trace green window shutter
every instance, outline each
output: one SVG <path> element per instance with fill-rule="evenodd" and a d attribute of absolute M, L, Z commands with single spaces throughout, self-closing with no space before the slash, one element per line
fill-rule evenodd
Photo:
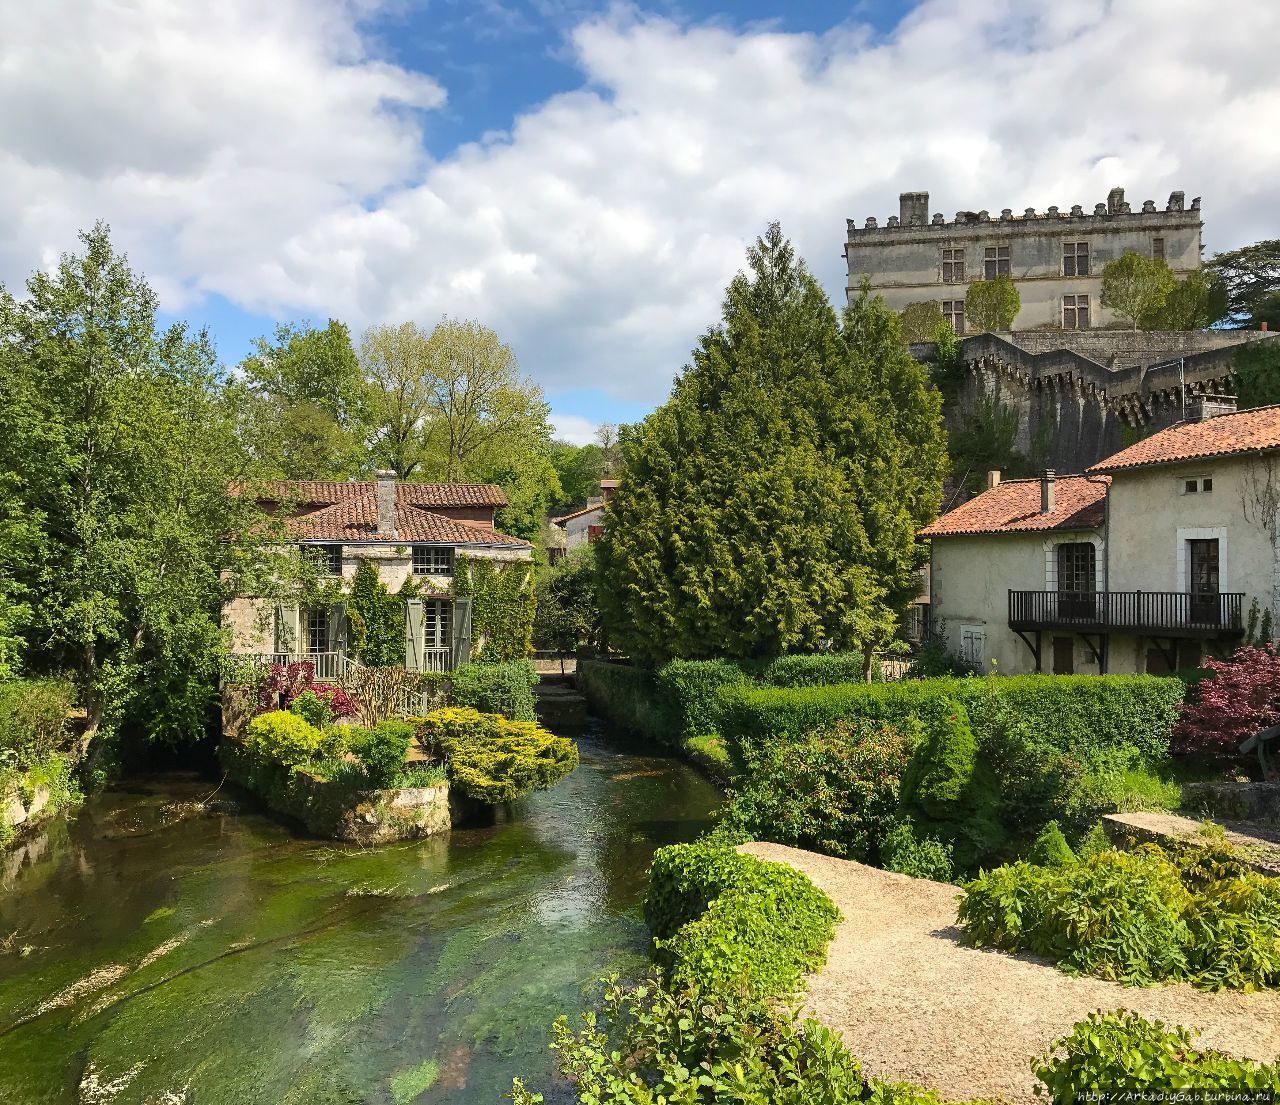
<path fill-rule="evenodd" d="M 471 640 L 471 598 L 459 597 L 454 600 L 450 618 L 452 634 L 451 648 L 452 652 L 452 666 L 456 668 L 469 661 Z"/>
<path fill-rule="evenodd" d="M 331 652 L 344 652 L 346 647 L 347 631 L 346 609 L 344 605 L 335 605 L 329 609 L 327 650 Z"/>
<path fill-rule="evenodd" d="M 300 610 L 298 604 L 278 604 L 276 608 L 275 633 L 275 653 L 295 654 L 299 651 L 300 631 Z"/>
<path fill-rule="evenodd" d="M 405 667 L 411 671 L 423 671 L 422 645 L 423 635 L 423 601 L 419 599 L 408 599 L 406 603 L 405 618 Z"/>

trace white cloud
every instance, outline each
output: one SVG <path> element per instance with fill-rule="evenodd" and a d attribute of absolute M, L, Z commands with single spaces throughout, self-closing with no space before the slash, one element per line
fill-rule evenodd
<path fill-rule="evenodd" d="M 593 443 L 599 423 L 578 415 L 553 412 L 550 418 L 556 438 L 579 446 Z"/>
<path fill-rule="evenodd" d="M 1210 251 L 1275 234 L 1274 183 L 1280 173 L 1280 79 L 1271 45 L 1280 33 L 1280 6 L 1269 0 L 1222 0 L 1209 19 L 1199 0 L 1078 0 L 928 0 L 885 39 L 850 25 L 820 36 L 678 24 L 620 9 L 578 24 L 569 44 L 583 74 L 582 88 L 531 108 L 506 132 L 427 163 L 412 111 L 440 103 L 439 85 L 368 56 L 352 7 L 336 0 L 223 3 L 215 8 L 150 0 L 109 6 L 70 0 L 0 0 L 8 47 L 0 71 L 0 273 L 11 279 L 102 214 L 170 301 L 211 289 L 251 309 L 370 321 L 476 315 L 512 341 L 525 368 L 548 387 L 604 387 L 623 400 L 659 401 L 699 333 L 718 316 L 723 287 L 766 222 L 777 217 L 834 295 L 841 294 L 844 218 L 895 214 L 899 189 L 929 188 L 934 210 L 1092 204 L 1121 183 L 1135 202 L 1180 189 L 1202 196 Z"/>

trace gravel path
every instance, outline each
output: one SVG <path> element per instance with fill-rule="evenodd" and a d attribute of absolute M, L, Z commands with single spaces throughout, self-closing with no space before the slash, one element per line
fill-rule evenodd
<path fill-rule="evenodd" d="M 807 874 L 838 905 L 844 917 L 829 948 L 827 965 L 809 980 L 808 1008 L 821 1022 L 838 1031 L 868 1071 L 883 1079 L 911 1081 L 937 1090 L 949 1100 L 988 1096 L 1023 1104 L 1037 1101 L 1029 1061 L 1093 1010 L 1126 1007 L 1144 1015 L 1202 1030 L 1201 1043 L 1240 1056 L 1270 1060 L 1280 1053 L 1280 993 L 1205 993 L 1182 984 L 1143 989 L 1068 975 L 1035 958 L 964 947 L 955 924 L 956 887 L 913 878 L 780 845 L 757 843 L 742 848 L 762 858 L 788 863 Z"/>

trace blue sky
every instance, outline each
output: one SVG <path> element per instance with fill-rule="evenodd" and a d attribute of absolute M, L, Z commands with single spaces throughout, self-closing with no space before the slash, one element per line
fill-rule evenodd
<path fill-rule="evenodd" d="M 563 433 L 585 441 L 599 421 L 633 421 L 662 401 L 698 335 L 718 318 L 722 293 L 755 237 L 776 218 L 837 303 L 843 295 L 844 220 L 894 214 L 899 190 L 930 190 L 932 211 L 1091 205 L 1121 184 L 1136 203 L 1179 189 L 1202 197 L 1208 253 L 1277 235 L 1273 182 L 1280 177 L 1280 80 L 1271 45 L 1280 35 L 1280 6 L 1271 0 L 1222 0 L 1220 18 L 1205 20 L 1202 0 L 921 0 L 917 3 L 586 4 L 568 0 L 228 0 L 205 6 L 183 0 L 0 0 L 4 63 L 0 68 L 0 280 L 10 287 L 75 244 L 75 232 L 101 218 L 159 293 L 166 316 L 208 327 L 229 364 L 281 320 L 342 318 L 357 337 L 370 325 L 414 320 L 427 327 L 444 314 L 481 320 L 510 342 L 524 370 L 544 388 Z"/>

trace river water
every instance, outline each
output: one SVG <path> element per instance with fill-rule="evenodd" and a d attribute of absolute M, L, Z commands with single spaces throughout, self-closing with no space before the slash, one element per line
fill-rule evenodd
<path fill-rule="evenodd" d="M 694 838 L 706 825 L 719 799 L 715 788 L 678 761 L 638 754 L 590 732 L 580 739 L 581 766 L 557 787 L 515 804 L 502 824 L 373 850 L 308 839 L 257 812 L 193 813 L 184 803 L 207 795 L 215 784 L 188 776 L 153 777 L 95 798 L 28 848 L 26 861 L 0 855 L 0 1102 L 4 1105 L 431 1105 L 438 1102 L 497 1105 L 515 1073 L 542 1089 L 552 1081 L 547 1029 L 558 1012 L 576 1013 L 591 997 L 585 986 L 604 972 L 641 970 L 648 938 L 638 916 L 646 866 L 655 847 Z"/>

